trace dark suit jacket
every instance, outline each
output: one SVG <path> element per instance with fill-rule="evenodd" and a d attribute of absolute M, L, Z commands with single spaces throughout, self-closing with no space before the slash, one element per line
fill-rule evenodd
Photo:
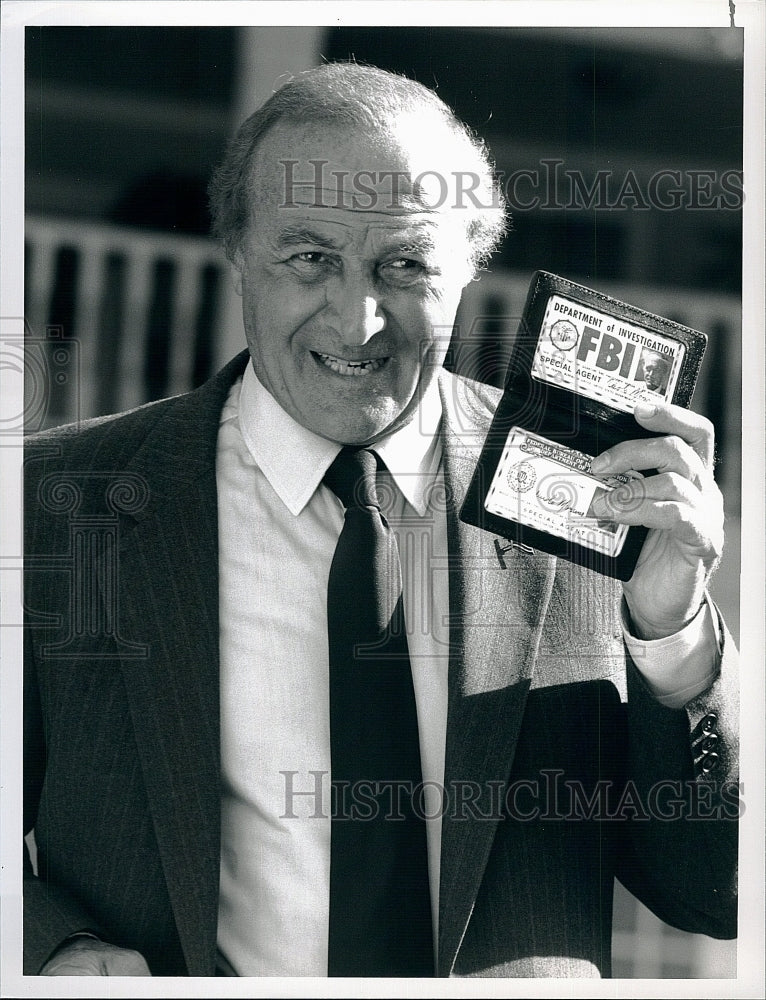
<path fill-rule="evenodd" d="M 677 712 L 656 704 L 626 657 L 617 615 L 619 585 L 552 557 L 511 548 L 498 560 L 492 535 L 458 522 L 457 514 L 499 393 L 446 375 L 442 379 L 444 460 L 450 547 L 450 679 L 440 897 L 439 976 L 609 976 L 612 893 L 615 874 L 665 920 L 689 930 L 722 937 L 735 935 L 736 795 L 729 785 L 736 765 L 734 647 L 727 635 L 721 675 L 708 692 Z M 26 828 L 36 830 L 39 873 L 25 884 L 25 969 L 33 975 L 65 935 L 84 927 L 144 954 L 155 975 L 212 975 L 215 967 L 220 831 L 217 550 L 215 455 L 219 413 L 229 388 L 246 363 L 243 354 L 197 392 L 32 439 L 27 458 Z M 719 766 L 705 773 L 711 742 L 712 735 Z M 672 818 L 691 809 L 701 815 L 693 820 Z"/>

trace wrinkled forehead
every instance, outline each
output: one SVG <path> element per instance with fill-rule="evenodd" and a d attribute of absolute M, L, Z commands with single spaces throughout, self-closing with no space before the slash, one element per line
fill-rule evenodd
<path fill-rule="evenodd" d="M 399 220 L 409 217 L 439 221 L 467 224 L 469 207 L 464 196 L 465 189 L 476 185 L 469 169 L 462 169 L 456 154 L 456 141 L 444 124 L 425 119 L 419 131 L 408 121 L 388 129 L 378 128 L 279 124 L 264 136 L 254 158 L 251 179 L 254 207 L 261 209 L 311 213 L 352 213 Z"/>

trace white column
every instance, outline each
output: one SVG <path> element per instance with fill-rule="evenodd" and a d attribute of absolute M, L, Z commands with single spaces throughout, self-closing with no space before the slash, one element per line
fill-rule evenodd
<path fill-rule="evenodd" d="M 271 27 L 240 27 L 238 76 L 235 97 L 232 107 L 232 135 L 242 121 L 260 106 L 280 84 L 292 74 L 319 64 L 322 44 L 328 28 L 315 26 Z M 214 367 L 218 368 L 245 346 L 241 301 L 235 290 L 233 280 L 226 280 L 221 291 L 222 297 L 214 349 Z"/>
<path fill-rule="evenodd" d="M 313 26 L 240 27 L 237 89 L 233 107 L 234 119 L 234 129 L 259 106 L 291 75 L 316 65 L 320 62 L 321 48 L 328 28 Z"/>

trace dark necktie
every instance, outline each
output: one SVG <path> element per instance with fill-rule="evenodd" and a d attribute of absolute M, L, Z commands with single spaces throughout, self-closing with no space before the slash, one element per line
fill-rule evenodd
<path fill-rule="evenodd" d="M 333 812 L 331 838 L 329 976 L 434 976 L 432 930 L 416 704 L 404 623 L 400 567 L 396 540 L 380 509 L 376 486 L 377 457 L 370 451 L 344 447 L 328 471 L 324 480 L 346 507 L 345 520 L 331 566 L 328 589 L 328 616 Z"/>

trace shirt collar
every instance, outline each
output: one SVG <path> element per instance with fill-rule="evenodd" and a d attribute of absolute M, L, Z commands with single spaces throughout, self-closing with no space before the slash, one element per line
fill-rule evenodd
<path fill-rule="evenodd" d="M 293 515 L 300 515 L 342 446 L 317 435 L 295 421 L 277 402 L 259 380 L 249 362 L 244 372 L 239 400 L 239 422 L 242 435 L 251 455 L 279 497 Z M 442 413 L 437 384 L 434 378 L 421 400 L 413 420 L 378 442 L 373 449 L 379 454 L 404 497 L 422 518 L 427 512 L 429 492 L 441 463 L 441 443 L 438 431 Z"/>

